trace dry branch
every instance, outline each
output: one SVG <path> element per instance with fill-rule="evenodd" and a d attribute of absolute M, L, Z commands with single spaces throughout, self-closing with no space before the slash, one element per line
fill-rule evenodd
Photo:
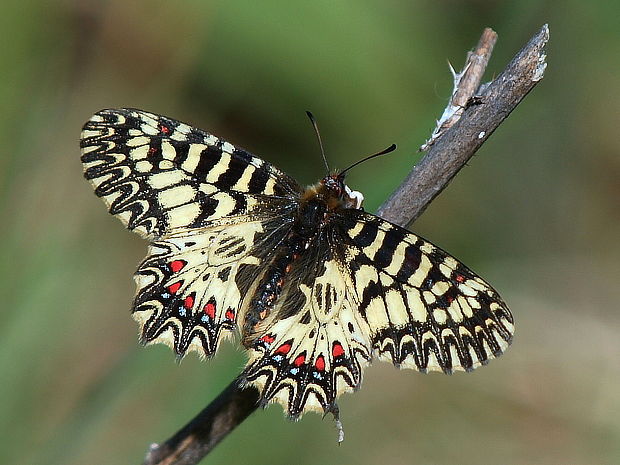
<path fill-rule="evenodd" d="M 453 91 L 451 97 L 430 138 L 420 147 L 420 151 L 426 151 L 451 127 L 457 122 L 478 91 L 494 46 L 497 40 L 497 35 L 491 28 L 485 28 L 477 46 L 473 51 L 468 52 L 466 60 L 462 70 L 459 73 L 455 72 L 451 64 L 449 64 L 451 72 L 453 76 Z"/>
<path fill-rule="evenodd" d="M 435 142 L 425 156 L 412 170 L 406 179 L 378 210 L 376 214 L 398 225 L 406 225 L 418 218 L 435 197 L 441 192 L 478 149 L 537 83 L 542 79 L 546 66 L 545 47 L 549 38 L 549 27 L 545 24 L 541 29 L 518 53 L 499 76 L 486 86 L 475 102 L 464 110 L 459 120 L 440 138 Z"/>
<path fill-rule="evenodd" d="M 430 149 L 424 157 L 412 170 L 407 178 L 379 209 L 377 214 L 387 220 L 405 226 L 417 218 L 474 154 L 477 150 L 518 104 L 543 77 L 546 66 L 545 47 L 549 38 L 549 28 L 546 24 L 518 53 L 499 76 L 481 90 L 479 85 L 496 39 L 496 33 L 486 28 L 476 49 L 468 55 L 467 63 L 461 73 L 448 106 L 457 105 L 461 107 L 456 118 L 450 119 L 449 125 L 441 135 L 431 138 Z M 143 465 L 192 465 L 197 463 L 258 407 L 259 392 L 253 387 L 240 388 L 236 379 L 204 410 L 171 438 L 160 444 L 152 444 Z"/>
<path fill-rule="evenodd" d="M 240 389 L 234 380 L 221 394 L 204 409 L 190 422 L 173 436 L 162 444 L 152 444 L 145 458 L 144 465 L 189 465 L 196 464 L 222 440 L 228 434 L 257 408 L 259 397 L 258 391 L 252 387 Z"/>

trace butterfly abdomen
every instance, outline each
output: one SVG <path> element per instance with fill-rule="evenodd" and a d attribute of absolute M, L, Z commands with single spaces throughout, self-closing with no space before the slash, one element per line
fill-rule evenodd
<path fill-rule="evenodd" d="M 291 271 L 299 265 L 300 259 L 308 249 L 311 242 L 319 233 L 322 226 L 326 220 L 327 202 L 316 195 L 301 201 L 291 229 L 266 267 L 259 284 L 249 306 L 242 329 L 245 341 L 250 344 L 256 331 L 257 325 L 268 317 L 276 302 L 280 298 L 284 286 L 291 278 Z M 296 309 L 291 309 L 294 314 Z"/>

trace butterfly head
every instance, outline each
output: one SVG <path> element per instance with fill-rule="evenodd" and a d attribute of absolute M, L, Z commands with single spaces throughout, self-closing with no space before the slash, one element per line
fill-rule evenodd
<path fill-rule="evenodd" d="M 347 186 L 344 181 L 345 177 L 344 173 L 325 176 L 320 182 L 328 193 L 328 198 L 331 197 L 336 198 L 341 207 L 360 209 L 364 198 L 360 191 L 354 191 Z"/>
<path fill-rule="evenodd" d="M 319 145 L 328 175 L 315 185 L 308 188 L 302 196 L 302 204 L 311 200 L 314 201 L 324 202 L 328 212 L 343 208 L 348 208 L 361 209 L 364 198 L 360 192 L 351 190 L 344 182 L 346 172 L 359 164 L 371 159 L 391 152 L 396 149 L 395 143 L 383 150 L 359 160 L 338 173 L 330 174 L 329 166 L 325 154 L 317 123 L 311 112 L 306 111 L 306 113 L 312 123 Z"/>
<path fill-rule="evenodd" d="M 314 196 L 324 201 L 327 205 L 327 209 L 331 211 L 342 208 L 351 208 L 360 209 L 364 199 L 362 193 L 351 189 L 344 183 L 345 175 L 341 173 L 329 175 L 322 179 L 315 185 L 311 187 L 307 190 L 307 195 Z"/>
<path fill-rule="evenodd" d="M 354 191 L 347 186 L 344 181 L 346 173 L 352 168 L 368 160 L 391 152 L 396 149 L 396 145 L 392 144 L 391 146 L 379 152 L 366 157 L 354 163 L 347 168 L 336 174 L 329 175 L 322 179 L 319 184 L 325 192 L 325 199 L 332 199 L 331 204 L 328 200 L 328 208 L 332 209 L 337 208 L 348 208 L 361 209 L 362 203 L 364 199 L 363 195 L 359 191 Z"/>

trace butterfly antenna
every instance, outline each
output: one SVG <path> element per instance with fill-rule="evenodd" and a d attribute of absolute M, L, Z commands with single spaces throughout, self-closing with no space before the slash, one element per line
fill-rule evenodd
<path fill-rule="evenodd" d="M 306 111 L 306 113 L 312 124 L 319 144 L 321 152 L 325 165 L 327 172 L 328 176 L 330 172 L 330 171 L 328 163 L 325 154 L 319 130 L 318 125 L 313 115 L 310 111 Z"/>
<path fill-rule="evenodd" d="M 366 161 L 371 159 L 382 155 L 387 154 L 393 151 L 397 148 L 396 144 L 392 144 L 387 148 L 377 153 L 368 156 L 354 163 L 347 168 L 341 171 L 338 176 L 340 176 L 344 175 L 347 171 L 356 166 Z"/>

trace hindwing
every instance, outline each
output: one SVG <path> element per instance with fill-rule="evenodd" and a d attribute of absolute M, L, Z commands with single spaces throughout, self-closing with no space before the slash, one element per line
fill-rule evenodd
<path fill-rule="evenodd" d="M 271 315 L 259 327 L 250 348 L 250 360 L 242 376 L 243 382 L 255 384 L 262 393 L 262 403 L 278 401 L 290 417 L 296 418 L 307 411 L 334 411 L 336 398 L 342 393 L 356 389 L 361 385 L 363 368 L 370 362 L 372 355 L 370 328 L 358 311 L 353 284 L 339 257 L 334 253 L 337 247 L 329 237 L 334 231 L 326 228 L 308 247 L 308 255 L 301 258 L 294 268 Z"/>
<path fill-rule="evenodd" d="M 208 227 L 168 236 L 151 244 L 147 258 L 143 261 L 135 275 L 137 291 L 132 314 L 140 326 L 141 341 L 146 344 L 161 342 L 171 347 L 179 357 L 190 351 L 196 351 L 202 356 L 210 356 L 215 353 L 222 336 L 228 336 L 235 330 L 244 299 L 249 289 L 262 272 L 262 258 L 264 251 L 273 249 L 288 231 L 286 217 L 277 216 L 268 220 L 242 222 Z"/>

